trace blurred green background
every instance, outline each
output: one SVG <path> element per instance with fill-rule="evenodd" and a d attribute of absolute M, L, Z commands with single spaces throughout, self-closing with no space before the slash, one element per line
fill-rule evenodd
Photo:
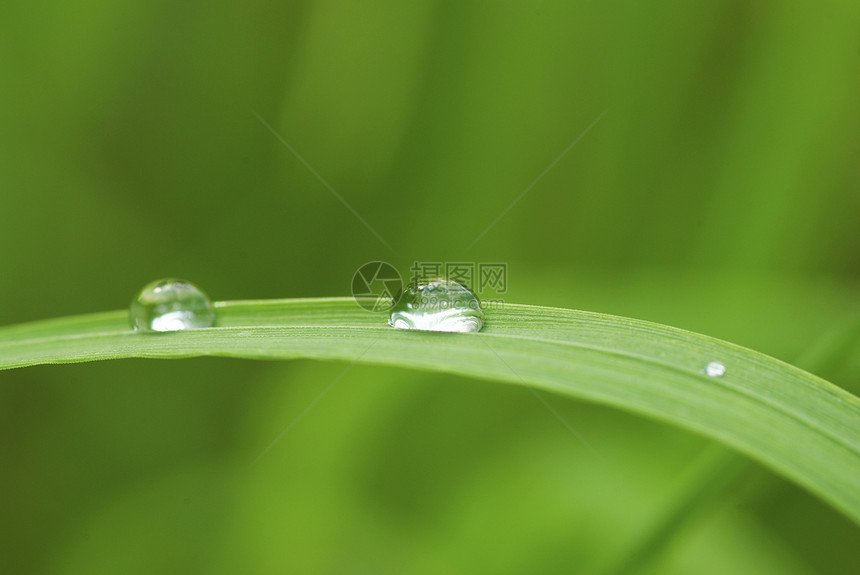
<path fill-rule="evenodd" d="M 0 5 L 0 325 L 125 307 L 142 284 L 173 275 L 197 282 L 216 300 L 348 295 L 352 273 L 367 260 L 388 260 L 406 274 L 412 261 L 507 262 L 508 301 L 568 307 L 631 316 L 700 331 L 792 361 L 858 317 L 860 277 L 860 5 L 853 1 L 794 1 L 278 2 L 255 0 L 242 3 L 34 0 Z M 46 366 L 0 373 L 0 573 L 596 573 L 648 534 L 685 489 L 689 469 L 709 441 L 620 411 L 546 395 L 548 401 L 601 455 L 595 458 L 525 389 L 439 374 L 335 363 L 195 359 Z M 825 504 L 754 464 L 672 537 L 656 563 L 641 566 L 644 573 L 778 574 L 860 573 L 860 529 Z M 389 252 L 255 117 L 256 111 L 395 249 Z M 856 347 L 820 374 L 856 393 L 860 390 L 860 355 Z M 605 110 L 605 116 L 470 250 L 469 245 Z M 254 466 L 253 460 L 338 377 L 337 384 Z"/>

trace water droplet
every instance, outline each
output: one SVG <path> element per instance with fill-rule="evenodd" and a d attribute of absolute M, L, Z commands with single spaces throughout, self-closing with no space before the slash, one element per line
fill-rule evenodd
<path fill-rule="evenodd" d="M 161 279 L 148 284 L 144 287 L 130 306 L 130 322 L 135 331 L 146 332 L 164 332 L 211 327 L 215 318 L 211 303 L 207 295 L 192 283 L 177 279 Z"/>
<path fill-rule="evenodd" d="M 444 279 L 439 279 L 428 282 L 409 285 L 401 295 L 390 316 L 389 325 L 399 329 L 408 329 L 451 332 L 477 332 L 483 327 L 484 315 L 477 297 L 467 288 L 456 282 Z"/>
<path fill-rule="evenodd" d="M 726 372 L 726 367 L 720 362 L 716 361 L 712 361 L 707 364 L 704 369 L 705 374 L 711 377 L 719 377 L 723 376 Z"/>

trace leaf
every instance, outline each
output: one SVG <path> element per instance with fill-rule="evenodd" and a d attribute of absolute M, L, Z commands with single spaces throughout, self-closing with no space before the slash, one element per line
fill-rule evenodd
<path fill-rule="evenodd" d="M 122 311 L 30 323 L 0 329 L 0 370 L 49 363 L 65 363 L 124 358 L 178 358 L 207 355 L 262 359 L 307 358 L 354 361 L 454 373 L 530 386 L 625 409 L 669 422 L 723 442 L 811 490 L 860 524 L 860 399 L 807 372 L 760 353 L 699 334 L 643 321 L 574 310 L 510 304 L 487 312 L 485 329 L 476 335 L 393 330 L 383 317 L 363 311 L 349 298 L 312 299 L 226 302 L 217 304 L 218 327 L 165 334 L 133 334 Z M 728 368 L 721 378 L 703 374 L 705 364 L 717 360 Z"/>

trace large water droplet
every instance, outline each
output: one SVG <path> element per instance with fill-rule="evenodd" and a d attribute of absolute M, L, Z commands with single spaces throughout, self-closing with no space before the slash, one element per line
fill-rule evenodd
<path fill-rule="evenodd" d="M 211 327 L 215 318 L 211 303 L 207 295 L 192 283 L 177 279 L 161 279 L 146 285 L 130 306 L 130 322 L 135 331 L 146 332 L 164 332 Z"/>
<path fill-rule="evenodd" d="M 470 290 L 458 283 L 450 280 L 440 279 L 429 282 L 409 285 L 404 291 L 391 313 L 389 324 L 397 329 L 408 329 L 451 332 L 477 332 L 483 327 L 484 315 L 478 299 Z"/>
<path fill-rule="evenodd" d="M 726 372 L 726 367 L 721 362 L 717 361 L 711 361 L 705 366 L 704 371 L 705 374 L 711 377 L 722 377 Z"/>

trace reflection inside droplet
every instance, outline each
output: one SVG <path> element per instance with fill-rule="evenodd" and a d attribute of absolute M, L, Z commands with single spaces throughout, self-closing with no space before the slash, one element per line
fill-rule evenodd
<path fill-rule="evenodd" d="M 410 285 L 405 289 L 391 313 L 389 324 L 398 329 L 407 329 L 431 331 L 460 332 L 477 332 L 483 327 L 484 315 L 477 297 L 467 288 L 456 282 L 444 279 Z"/>
<path fill-rule="evenodd" d="M 215 318 L 211 302 L 204 292 L 192 283 L 177 279 L 161 279 L 146 285 L 131 304 L 129 312 L 129 317 L 132 328 L 136 331 L 145 332 L 164 332 L 211 327 Z"/>

